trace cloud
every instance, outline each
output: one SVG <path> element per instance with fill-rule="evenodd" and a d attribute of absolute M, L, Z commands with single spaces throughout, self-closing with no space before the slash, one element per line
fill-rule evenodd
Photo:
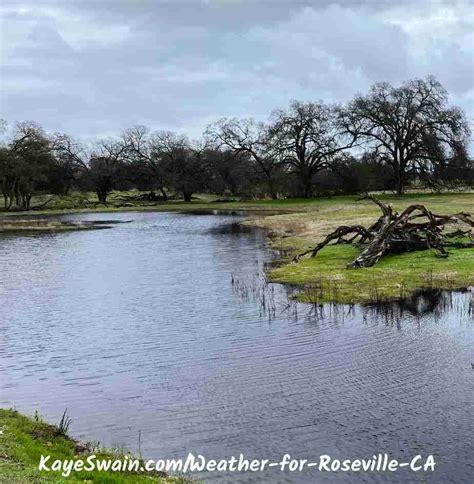
<path fill-rule="evenodd" d="M 385 80 L 396 84 L 406 79 L 435 74 L 450 92 L 454 101 L 465 109 L 470 119 L 474 118 L 473 93 L 474 7 L 470 1 L 402 1 L 394 5 L 388 1 L 328 1 L 280 0 L 253 2 L 248 0 L 142 1 L 128 0 L 110 1 L 86 0 L 71 2 L 52 0 L 32 2 L 6 1 L 2 5 L 1 91 L 1 116 L 11 121 L 33 118 L 48 130 L 63 131 L 88 139 L 112 135 L 133 124 L 146 124 L 155 129 L 172 129 L 197 137 L 207 123 L 222 116 L 254 116 L 263 120 L 275 108 L 284 106 L 292 99 L 338 101 L 344 102 L 356 93 L 365 91 L 375 82 Z"/>

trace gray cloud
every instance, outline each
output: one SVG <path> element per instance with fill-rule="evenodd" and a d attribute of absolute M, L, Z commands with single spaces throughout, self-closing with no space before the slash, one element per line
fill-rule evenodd
<path fill-rule="evenodd" d="M 48 130 L 62 130 L 85 138 L 112 135 L 133 124 L 146 124 L 155 129 L 173 129 L 197 136 L 210 121 L 223 116 L 253 116 L 264 119 L 274 108 L 285 106 L 291 99 L 319 99 L 342 102 L 380 80 L 397 83 L 409 78 L 435 74 L 450 92 L 453 101 L 465 109 L 470 119 L 474 118 L 473 63 L 474 39 L 474 7 L 472 1 L 398 1 L 395 7 L 390 1 L 264 1 L 232 0 L 158 1 L 144 0 L 51 2 L 6 1 L 1 8 L 2 24 L 1 72 L 1 116 L 9 121 L 34 119 Z"/>

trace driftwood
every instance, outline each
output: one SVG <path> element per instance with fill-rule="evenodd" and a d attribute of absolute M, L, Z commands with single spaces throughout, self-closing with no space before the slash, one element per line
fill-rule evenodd
<path fill-rule="evenodd" d="M 383 203 L 373 196 L 366 196 L 361 199 L 368 199 L 379 206 L 382 212 L 380 218 L 371 226 L 367 228 L 361 225 L 341 226 L 331 233 L 320 243 L 313 248 L 295 256 L 292 262 L 297 262 L 304 256 L 309 254 L 314 258 L 322 248 L 334 241 L 335 244 L 344 243 L 358 243 L 361 247 L 361 253 L 347 266 L 353 268 L 370 267 L 377 263 L 383 255 L 391 253 L 399 253 L 427 249 L 434 249 L 441 258 L 449 255 L 446 249 L 450 247 L 457 248 L 474 248 L 474 241 L 472 229 L 474 222 L 471 215 L 463 212 L 451 215 L 437 215 L 427 209 L 424 205 L 418 204 L 410 205 L 400 214 L 394 211 L 391 206 Z M 445 225 L 460 223 L 472 228 L 466 229 L 458 229 L 451 232 L 444 233 Z"/>

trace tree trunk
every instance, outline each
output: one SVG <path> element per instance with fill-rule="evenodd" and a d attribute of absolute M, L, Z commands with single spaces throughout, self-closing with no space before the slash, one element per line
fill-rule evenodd
<path fill-rule="evenodd" d="M 106 204 L 107 202 L 107 200 L 108 194 L 106 190 L 98 189 L 97 188 L 96 194 L 97 192 L 98 199 L 100 203 Z"/>
<path fill-rule="evenodd" d="M 302 180 L 303 188 L 303 194 L 304 198 L 311 198 L 312 194 L 312 181 L 311 177 L 306 177 Z"/>
<path fill-rule="evenodd" d="M 268 177 L 268 186 L 271 198 L 273 199 L 271 200 L 275 200 L 278 198 L 277 194 L 275 190 L 274 184 L 274 180 L 271 179 L 271 177 Z"/>
<path fill-rule="evenodd" d="M 399 168 L 397 179 L 397 195 L 401 195 L 403 194 L 404 186 L 404 179 L 403 172 Z"/>
<path fill-rule="evenodd" d="M 192 193 L 190 192 L 185 192 L 187 191 L 183 192 L 183 197 L 185 202 L 191 202 L 192 198 Z"/>
<path fill-rule="evenodd" d="M 163 187 L 159 187 L 161 188 L 159 189 L 162 195 L 163 200 L 165 203 L 168 199 L 167 193 L 166 192 L 164 188 Z"/>

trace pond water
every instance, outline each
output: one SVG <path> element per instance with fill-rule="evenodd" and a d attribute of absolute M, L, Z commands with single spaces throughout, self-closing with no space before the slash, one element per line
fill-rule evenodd
<path fill-rule="evenodd" d="M 68 220 L 132 220 L 105 230 L 25 237 L 9 236 L 0 237 L 0 405 L 33 414 L 37 410 L 47 421 L 58 422 L 65 408 L 73 419 L 70 431 L 74 436 L 136 451 L 141 430 L 141 452 L 149 459 L 185 457 L 188 452 L 201 453 L 210 458 L 226 458 L 243 452 L 247 457 L 279 460 L 284 454 L 311 459 L 327 453 L 336 458 L 366 458 L 383 451 L 400 460 L 434 453 L 438 466 L 434 474 L 403 472 L 362 474 L 320 473 L 315 469 L 297 473 L 280 473 L 274 469 L 267 473 L 209 474 L 201 477 L 214 482 L 472 482 L 474 375 L 472 297 L 470 293 L 437 294 L 410 300 L 402 307 L 395 305 L 373 308 L 287 304 L 287 288 L 262 282 L 263 265 L 275 256 L 265 249 L 262 232 L 238 230 L 236 216 L 194 215 L 164 213 L 67 215 Z"/>

